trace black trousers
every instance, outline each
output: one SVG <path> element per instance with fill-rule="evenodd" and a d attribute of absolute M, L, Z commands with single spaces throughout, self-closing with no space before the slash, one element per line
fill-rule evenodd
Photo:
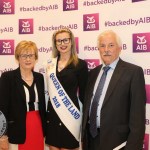
<path fill-rule="evenodd" d="M 83 143 L 83 150 L 102 150 L 104 149 L 100 149 L 100 141 L 101 143 L 100 138 L 100 128 L 96 129 L 98 130 L 98 133 L 96 137 L 94 139 L 91 135 L 89 129 L 89 125 L 88 123 L 86 130 L 85 137 Z M 124 147 L 120 149 L 120 150 L 124 150 Z"/>
<path fill-rule="evenodd" d="M 92 137 L 90 133 L 89 128 L 90 125 L 88 124 L 87 123 L 86 132 L 84 136 L 83 145 L 83 150 L 100 150 L 96 148 L 100 146 L 98 146 L 100 143 L 100 130 L 98 127 L 97 131 L 98 129 L 98 135 L 94 138 Z"/>

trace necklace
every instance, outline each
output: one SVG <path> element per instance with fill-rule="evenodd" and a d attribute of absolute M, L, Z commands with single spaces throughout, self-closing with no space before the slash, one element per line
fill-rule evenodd
<path fill-rule="evenodd" d="M 21 75 L 22 79 L 25 81 L 33 81 L 33 73 L 32 76 L 30 79 L 25 77 Z"/>
<path fill-rule="evenodd" d="M 23 80 L 28 81 L 32 81 L 33 79 L 34 78 L 28 79 L 24 79 L 26 78 L 22 77 Z"/>

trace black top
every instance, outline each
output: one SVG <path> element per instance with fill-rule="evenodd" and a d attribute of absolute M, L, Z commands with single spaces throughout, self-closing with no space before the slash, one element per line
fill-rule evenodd
<path fill-rule="evenodd" d="M 59 81 L 70 98 L 76 106 L 78 108 L 79 108 L 78 101 L 78 97 L 83 104 L 84 96 L 85 87 L 88 75 L 88 71 L 86 62 L 80 59 L 79 58 L 79 62 L 77 66 L 76 67 L 72 64 L 68 65 L 68 66 L 59 72 L 58 69 L 58 61 L 57 64 L 56 75 Z"/>
<path fill-rule="evenodd" d="M 74 64 L 69 64 L 69 65 L 59 72 L 58 73 L 58 69 L 56 69 L 56 74 L 59 81 L 70 98 L 77 108 L 79 108 L 79 104 L 78 99 L 78 97 L 83 104 L 84 96 L 84 94 L 87 80 L 88 74 L 88 70 L 86 62 L 80 59 L 79 58 L 79 62 L 77 66 L 72 65 Z M 80 145 L 79 144 L 74 137 L 69 131 L 63 124 L 53 108 L 50 102 L 48 102 L 47 122 L 48 126 L 47 124 L 46 142 L 47 144 L 52 145 L 58 147 L 68 148 L 69 149 L 76 148 Z M 51 93 L 48 94 L 51 95 Z M 71 122 L 70 125 L 72 125 Z"/>
<path fill-rule="evenodd" d="M 2 111 L 5 116 L 7 120 L 7 130 L 6 134 L 7 134 L 9 138 L 9 142 L 12 143 L 17 144 L 21 144 L 25 142 L 26 134 L 26 115 L 27 111 L 26 98 L 25 92 L 23 86 L 21 77 L 20 68 L 18 68 L 15 70 L 2 73 L 1 79 L 0 90 L 0 111 Z M 38 73 L 33 71 L 33 74 L 36 85 L 39 103 L 39 111 L 41 118 L 43 129 L 43 133 L 45 129 L 45 103 L 44 84 L 44 79 L 42 74 Z"/>

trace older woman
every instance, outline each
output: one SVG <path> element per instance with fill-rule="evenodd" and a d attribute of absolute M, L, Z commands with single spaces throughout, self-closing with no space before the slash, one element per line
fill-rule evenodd
<path fill-rule="evenodd" d="M 45 106 L 44 85 L 44 81 L 43 76 L 39 73 L 33 71 L 34 66 L 38 58 L 38 51 L 37 47 L 35 43 L 31 41 L 21 41 L 16 47 L 15 53 L 15 57 L 19 64 L 19 66 L 16 70 L 10 71 L 3 73 L 1 77 L 0 94 L 0 110 L 5 116 L 7 120 L 7 132 L 0 139 L 0 148 L 4 150 L 12 150 L 16 149 L 21 150 L 44 150 L 44 130 Z"/>

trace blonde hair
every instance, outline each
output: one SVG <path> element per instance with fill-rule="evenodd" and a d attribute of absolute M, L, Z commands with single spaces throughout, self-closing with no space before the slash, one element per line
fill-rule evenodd
<path fill-rule="evenodd" d="M 38 49 L 35 43 L 31 41 L 22 40 L 24 41 L 20 41 L 17 45 L 15 51 L 15 56 L 16 60 L 19 60 L 19 57 L 22 52 L 26 51 L 27 52 L 31 50 L 34 50 L 35 56 L 36 61 L 38 58 Z"/>
<path fill-rule="evenodd" d="M 68 66 L 71 62 L 72 63 L 76 66 L 78 63 L 78 58 L 77 54 L 76 49 L 75 39 L 73 34 L 68 28 L 65 28 L 55 31 L 52 37 L 52 45 L 53 49 L 52 52 L 52 56 L 55 58 L 59 56 L 59 51 L 57 50 L 56 43 L 56 36 L 61 33 L 65 33 L 64 32 L 69 34 L 70 35 L 71 47 L 71 55 L 69 60 L 67 64 Z"/>

